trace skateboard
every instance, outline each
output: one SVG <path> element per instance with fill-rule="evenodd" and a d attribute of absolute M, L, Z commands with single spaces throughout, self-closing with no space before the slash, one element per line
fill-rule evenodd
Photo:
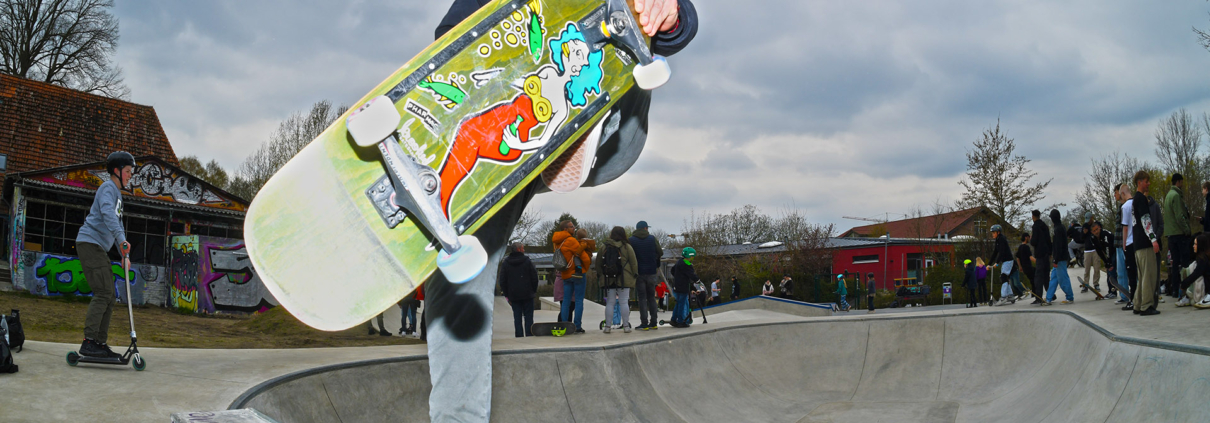
<path fill-rule="evenodd" d="M 1077 280 L 1081 286 L 1085 288 L 1090 290 L 1096 294 L 1095 300 L 1102 300 L 1106 298 L 1105 296 L 1101 294 L 1098 290 L 1086 283 L 1083 278 L 1078 276 Z"/>
<path fill-rule="evenodd" d="M 245 235 L 249 256 L 262 281 L 278 302 L 302 322 L 322 330 L 341 330 L 360 324 L 388 308 L 438 272 L 452 283 L 468 282 L 484 269 L 489 254 L 473 234 L 492 216 L 578 141 L 596 143 L 606 114 L 630 89 L 654 89 L 671 76 L 666 61 L 652 54 L 627 0 L 496 0 L 484 6 L 383 81 L 286 164 L 259 191 L 246 214 Z"/>
<path fill-rule="evenodd" d="M 559 337 L 571 334 L 575 332 L 575 324 L 572 322 L 541 322 L 539 323 L 534 323 L 531 327 L 531 333 L 535 336 L 552 336 Z"/>

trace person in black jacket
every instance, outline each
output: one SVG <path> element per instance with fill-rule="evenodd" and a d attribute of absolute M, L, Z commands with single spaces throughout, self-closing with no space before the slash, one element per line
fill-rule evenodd
<path fill-rule="evenodd" d="M 1033 284 L 1033 291 L 1036 296 L 1035 301 L 1031 304 L 1046 305 L 1050 305 L 1040 300 L 1046 292 L 1044 291 L 1050 280 L 1050 276 L 1052 268 L 1051 263 L 1052 247 L 1050 229 L 1041 218 L 1041 212 L 1033 209 L 1032 214 L 1033 224 L 1031 238 L 1033 245 L 1034 256 L 1036 265 L 1035 276 L 1032 280 Z"/>
<path fill-rule="evenodd" d="M 970 308 L 977 307 L 978 289 L 978 283 L 975 265 L 971 260 L 968 259 L 964 261 L 964 278 L 963 285 L 967 288 L 969 301 L 966 308 Z"/>
<path fill-rule="evenodd" d="M 696 255 L 696 251 L 691 247 L 685 247 L 682 251 L 682 260 L 676 262 L 672 270 L 674 282 L 673 291 L 676 303 L 670 326 L 683 328 L 690 326 L 690 301 L 689 297 L 695 283 L 700 281 L 694 270 L 692 262 Z"/>
<path fill-rule="evenodd" d="M 1006 237 L 1003 235 L 1003 231 L 1001 225 L 997 224 L 990 228 L 992 236 L 994 240 L 994 247 L 991 259 L 993 266 L 998 267 L 1001 275 L 1000 282 L 1005 283 L 1010 282 L 1013 275 L 1019 273 L 1019 269 L 1014 266 L 1014 258 Z M 1010 283 L 1009 285 L 1015 298 L 1022 294 L 1016 285 Z"/>
<path fill-rule="evenodd" d="M 1071 286 L 1067 265 L 1071 258 L 1071 251 L 1068 246 L 1067 233 L 1061 229 L 1063 227 L 1059 210 L 1055 209 L 1050 212 L 1050 217 L 1055 229 L 1052 244 L 1053 251 L 1052 262 L 1052 272 L 1046 298 L 1047 302 L 1053 302 L 1056 298 L 1056 289 L 1061 287 L 1067 299 L 1060 304 L 1070 304 L 1074 302 L 1074 295 Z"/>
<path fill-rule="evenodd" d="M 451 284 L 438 273 L 424 285 L 427 297 L 425 313 L 433 316 L 434 326 L 427 345 L 432 386 L 429 396 L 429 420 L 434 421 L 489 421 L 491 412 L 491 340 L 493 292 L 496 282 L 495 268 L 489 267 L 477 277 L 463 284 Z M 612 108 L 613 115 L 621 117 L 617 130 L 601 140 L 601 148 L 596 151 L 595 164 L 581 187 L 598 186 L 618 178 L 633 166 L 646 142 L 651 95 L 649 91 L 635 87 L 627 92 L 607 93 L 618 100 Z M 651 36 L 650 47 L 654 54 L 671 56 L 687 47 L 698 31 L 699 19 L 691 0 L 661 1 L 635 0 L 634 5 L 643 9 L 639 13 L 643 31 Z M 498 206 L 499 210 L 475 232 L 492 262 L 499 262 L 504 255 L 508 239 L 524 209 L 536 194 L 547 188 L 536 178 L 508 202 Z M 442 36 L 491 0 L 454 0 L 435 32 L 436 39 Z M 565 22 L 553 22 L 549 25 L 567 26 Z"/>
<path fill-rule="evenodd" d="M 1025 293 L 1021 280 L 1022 275 L 1030 279 L 1031 283 L 1031 287 L 1038 284 L 1033 281 L 1036 276 L 1036 270 L 1034 264 L 1034 259 L 1030 244 L 1031 235 L 1028 233 L 1024 233 L 1021 238 L 1022 242 L 1018 247 L 1015 257 L 1015 261 L 1016 265 L 1019 270 L 1013 280 L 1013 282 L 1022 293 L 1017 295 L 1017 300 L 1023 298 Z"/>
<path fill-rule="evenodd" d="M 1205 284 L 1205 279 L 1210 279 L 1210 233 L 1200 233 L 1195 239 L 1193 244 L 1195 265 L 1194 268 L 1186 278 L 1182 280 L 1178 288 L 1183 292 L 1199 278 L 1203 278 L 1203 284 Z M 1177 308 L 1192 305 L 1197 308 L 1202 309 L 1210 308 L 1210 296 L 1199 299 L 1186 296 L 1176 303 Z"/>
<path fill-rule="evenodd" d="M 1117 284 L 1116 271 L 1113 258 L 1116 252 L 1113 235 L 1111 231 L 1104 230 L 1101 223 L 1094 220 L 1091 224 L 1091 231 L 1086 237 L 1085 248 L 1093 251 L 1095 255 L 1101 262 L 1106 263 L 1107 282 L 1111 288 Z M 1094 288 L 1099 290 L 1099 286 L 1095 286 Z M 1106 297 L 1111 296 L 1107 293 Z"/>
<path fill-rule="evenodd" d="M 512 308 L 514 318 L 515 336 L 520 337 L 532 336 L 531 328 L 533 324 L 534 306 L 534 300 L 538 284 L 538 276 L 534 265 L 524 252 L 524 244 L 516 242 L 509 246 L 510 254 L 503 262 L 498 276 L 499 284 L 504 295 Z"/>
<path fill-rule="evenodd" d="M 732 289 L 731 296 L 731 300 L 735 300 L 740 298 L 741 294 L 741 285 L 736 277 L 731 277 L 731 283 Z"/>

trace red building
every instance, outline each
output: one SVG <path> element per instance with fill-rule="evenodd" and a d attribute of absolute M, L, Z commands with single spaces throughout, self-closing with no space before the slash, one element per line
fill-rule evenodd
<path fill-rule="evenodd" d="M 833 238 L 830 242 L 832 249 L 832 269 L 834 274 L 847 273 L 860 273 L 860 281 L 865 282 L 869 273 L 874 273 L 877 289 L 893 290 L 896 280 L 906 283 L 915 283 L 922 282 L 927 269 L 935 265 L 937 261 L 953 261 L 954 242 L 948 239 L 854 238 Z"/>

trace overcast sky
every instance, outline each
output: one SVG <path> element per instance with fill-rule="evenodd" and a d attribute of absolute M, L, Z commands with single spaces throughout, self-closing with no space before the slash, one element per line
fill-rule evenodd
<path fill-rule="evenodd" d="M 552 220 L 565 210 L 581 218 L 628 226 L 641 219 L 674 234 L 691 213 L 721 213 L 751 203 L 771 214 L 795 206 L 815 222 L 836 223 L 839 231 L 861 224 L 841 216 L 878 216 L 960 198 L 966 148 L 997 119 L 1042 180 L 1054 178 L 1043 204 L 1073 202 L 1094 157 L 1117 150 L 1152 161 L 1155 125 L 1174 110 L 1185 108 L 1197 116 L 1210 111 L 1210 54 L 1198 44 L 1191 27 L 1210 28 L 1210 4 L 1203 0 L 1137 1 L 863 1 L 765 0 L 753 2 L 697 0 L 701 29 L 694 43 L 670 60 L 674 79 L 654 93 L 648 144 L 633 170 L 612 183 L 567 194 L 543 194 L 530 205 Z M 195 155 L 233 170 L 287 116 L 325 98 L 338 105 L 353 102 L 431 42 L 434 29 L 451 2 L 440 0 L 313 2 L 259 0 L 188 2 L 116 2 L 122 36 L 115 60 L 123 68 L 133 102 L 154 106 L 178 156 Z"/>

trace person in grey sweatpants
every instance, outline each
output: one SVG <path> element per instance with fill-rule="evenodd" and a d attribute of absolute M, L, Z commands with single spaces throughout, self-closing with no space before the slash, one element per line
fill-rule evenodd
<path fill-rule="evenodd" d="M 84 275 L 93 293 L 85 316 L 84 333 L 85 338 L 78 352 L 82 356 L 112 358 L 121 356 L 110 349 L 106 342 L 115 301 L 115 279 L 107 251 L 112 246 L 116 246 L 123 257 L 124 266 L 128 269 L 130 245 L 127 241 L 121 220 L 122 208 L 121 189 L 128 187 L 135 163 L 133 156 L 125 152 L 114 152 L 107 157 L 106 170 L 110 177 L 98 188 L 89 212 L 76 237 L 76 247 Z"/>

